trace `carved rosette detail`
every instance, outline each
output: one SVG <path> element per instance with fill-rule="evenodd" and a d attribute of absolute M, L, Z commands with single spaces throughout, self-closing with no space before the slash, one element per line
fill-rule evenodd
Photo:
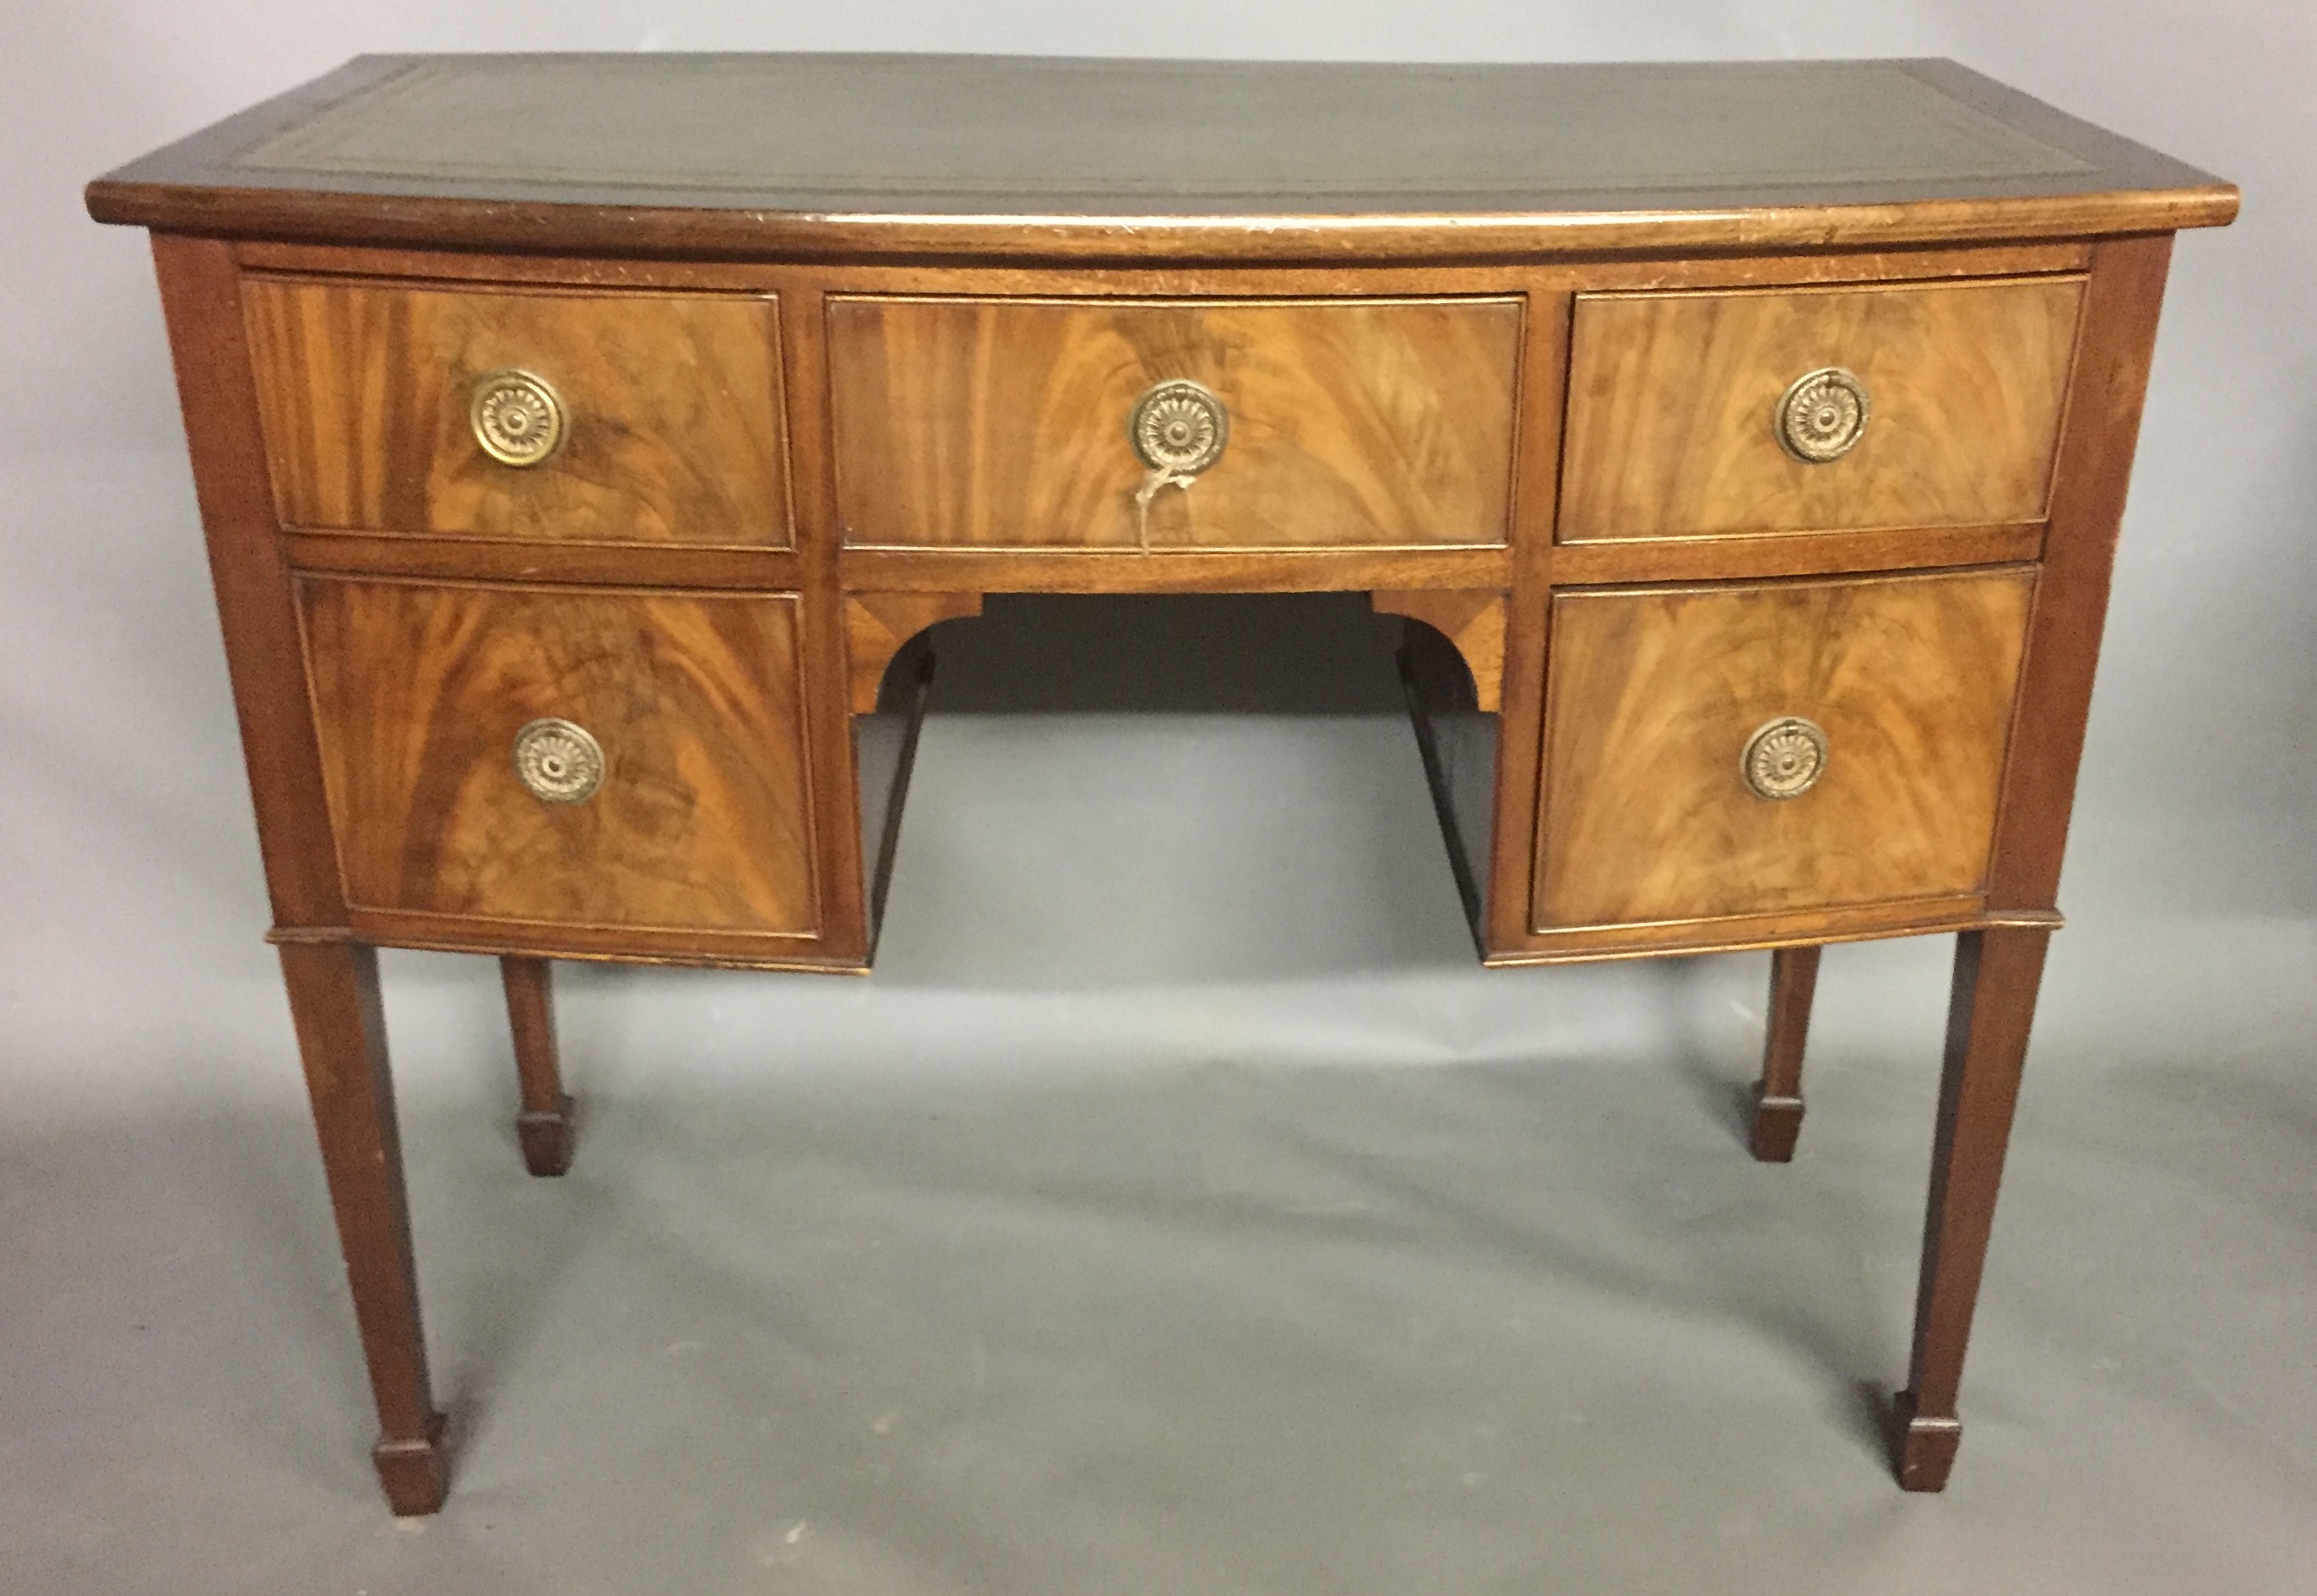
<path fill-rule="evenodd" d="M 1823 775 L 1829 758 L 1828 740 L 1822 729 L 1806 718 L 1788 716 L 1774 720 L 1761 727 L 1749 739 L 1740 759 L 1740 771 L 1749 788 L 1759 798 L 1773 801 L 1794 799 L 1809 791 Z"/>
<path fill-rule="evenodd" d="M 1209 469 L 1220 457 L 1228 440 L 1229 417 L 1221 400 L 1205 387 L 1185 379 L 1159 382 L 1141 395 L 1132 414 L 1128 433 L 1135 453 L 1150 470 L 1176 478 L 1192 477 Z"/>
<path fill-rule="evenodd" d="M 1776 413 L 1778 436 L 1786 452 L 1806 463 L 1823 463 L 1839 458 L 1859 444 L 1870 417 L 1870 407 L 1865 385 L 1853 373 L 1841 368 L 1829 367 L 1808 372 L 1793 383 L 1782 397 Z"/>
<path fill-rule="evenodd" d="M 549 718 L 531 722 L 519 731 L 513 745 L 513 760 L 517 777 L 535 797 L 549 802 L 579 802 L 591 797 L 601 785 L 606 764 L 600 746 L 587 731 L 567 720 Z"/>
<path fill-rule="evenodd" d="M 545 380 L 518 369 L 490 372 L 474 383 L 470 408 L 470 426 L 480 447 L 493 459 L 513 467 L 534 466 L 550 457 L 561 443 L 565 428 L 563 406 Z"/>

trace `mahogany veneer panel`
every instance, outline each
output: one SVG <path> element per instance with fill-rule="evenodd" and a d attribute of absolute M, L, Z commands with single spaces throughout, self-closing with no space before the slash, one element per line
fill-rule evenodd
<path fill-rule="evenodd" d="M 845 539 L 853 545 L 929 548 L 1247 549 L 1501 544 L 1507 537 L 1522 306 L 1518 299 L 1297 302 L 837 298 L 828 308 L 836 468 Z M 1139 507 L 1147 471 L 1128 441 L 1129 417 L 1143 391 L 1169 378 L 1200 381 L 1225 403 L 1230 439 L 1220 459 L 1187 489 L 1166 488 Z"/>
<path fill-rule="evenodd" d="M 1566 541 L 2033 522 L 2044 516 L 2082 293 L 2080 276 L 1975 282 L 1732 291 L 1579 295 L 1575 307 L 1560 536 Z M 1789 383 L 1828 365 L 1849 369 L 1866 385 L 1870 417 L 1856 447 L 1831 462 L 1804 462 L 1780 444 L 1774 414 Z"/>
<path fill-rule="evenodd" d="M 819 927 L 800 679 L 799 605 L 794 596 L 532 589 L 306 578 L 298 586 L 316 724 L 349 906 L 561 924 L 812 935 Z M 601 743 L 606 769 L 599 790 L 584 802 L 545 802 L 520 784 L 510 754 L 517 731 L 539 717 L 570 719 Z"/>
<path fill-rule="evenodd" d="M 1534 922 L 1537 929 L 1683 921 L 1977 893 L 1983 888 L 2035 577 L 2031 567 L 1990 571 L 1847 580 L 1562 593 L 1553 597 Z M 1740 776 L 1740 754 L 1757 728 L 1790 714 L 1822 726 L 1830 748 L 1823 776 L 1800 797 L 1758 798 Z"/>
<path fill-rule="evenodd" d="M 278 515 L 285 525 L 308 528 L 438 533 L 531 540 L 787 547 L 791 542 L 775 307 L 771 298 L 638 293 L 595 294 L 251 277 L 242 290 Z M 517 468 L 497 462 L 478 444 L 468 413 L 475 380 L 509 367 L 545 378 L 567 408 L 565 440 L 544 462 Z"/>

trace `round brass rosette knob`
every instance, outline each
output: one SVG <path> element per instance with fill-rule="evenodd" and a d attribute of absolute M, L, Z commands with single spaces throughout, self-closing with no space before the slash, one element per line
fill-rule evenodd
<path fill-rule="evenodd" d="M 534 796 L 550 802 L 579 802 L 591 797 L 601 785 L 605 767 L 604 753 L 595 740 L 586 730 L 567 719 L 543 718 L 526 724 L 515 736 L 512 754 L 517 777 Z"/>
<path fill-rule="evenodd" d="M 1176 479 L 1194 476 L 1214 465 L 1228 442 L 1229 417 L 1221 399 L 1201 384 L 1185 380 L 1164 381 L 1148 390 L 1136 403 L 1129 422 L 1129 436 L 1135 453 L 1150 470 Z"/>
<path fill-rule="evenodd" d="M 1773 720 L 1758 730 L 1747 741 L 1740 760 L 1740 770 L 1747 785 L 1758 798 L 1774 801 L 1795 799 L 1810 790 L 1823 775 L 1829 758 L 1829 743 L 1824 731 L 1809 719 L 1789 716 Z"/>
<path fill-rule="evenodd" d="M 537 465 L 556 453 L 565 433 L 565 412 L 558 395 L 543 379 L 524 371 L 510 369 L 491 372 L 479 379 L 470 390 L 470 424 L 479 445 L 495 461 L 516 468 Z"/>
<path fill-rule="evenodd" d="M 1865 385 L 1853 373 L 1837 366 L 1806 372 L 1786 390 L 1776 409 L 1776 431 L 1783 445 L 1792 456 L 1807 463 L 1824 463 L 1838 458 L 1858 444 L 1869 420 L 1870 406 Z"/>

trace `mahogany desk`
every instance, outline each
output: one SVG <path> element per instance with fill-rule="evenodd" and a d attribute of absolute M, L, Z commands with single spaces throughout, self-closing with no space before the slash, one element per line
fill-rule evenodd
<path fill-rule="evenodd" d="M 1952 931 L 1959 940 L 1912 1362 L 1893 1428 L 1901 1484 L 1939 1489 L 1959 1444 L 1956 1392 L 2055 896 L 2114 551 L 2173 230 L 2231 220 L 2232 187 L 1943 61 L 1565 67 L 1243 65 L 954 58 L 665 57 L 366 58 L 92 184 L 93 215 L 151 229 L 291 1007 L 383 1432 L 374 1456 L 396 1512 L 441 1505 L 448 1458 L 426 1368 L 372 947 L 460 949 L 503 959 L 532 1171 L 559 1173 L 571 1150 L 548 1002 L 551 957 L 854 972 L 867 968 L 922 699 L 912 638 L 997 592 L 1357 590 L 1410 623 L 1401 659 L 1420 744 L 1481 954 L 1490 964 L 1776 948 L 1756 1156 L 1791 1157 L 1818 948 L 1841 939 Z"/>

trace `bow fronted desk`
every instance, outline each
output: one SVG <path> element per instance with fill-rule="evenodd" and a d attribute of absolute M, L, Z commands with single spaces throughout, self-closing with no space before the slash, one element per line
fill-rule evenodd
<path fill-rule="evenodd" d="M 1754 1152 L 1790 1157 L 1818 950 L 1838 939 L 1955 933 L 1959 941 L 1911 1368 L 1893 1423 L 1900 1483 L 1937 1490 L 1957 1450 L 1956 1393 L 2055 897 L 2113 557 L 2173 231 L 2230 220 L 2232 187 L 1944 61 L 1427 67 L 862 56 L 366 58 L 97 181 L 92 214 L 151 229 L 286 981 L 383 1433 L 375 1457 L 396 1512 L 439 1507 L 449 1471 L 424 1347 L 372 948 L 449 948 L 503 960 L 532 1170 L 559 1173 L 572 1153 L 549 1006 L 548 961 L 568 957 L 845 973 L 866 969 L 907 779 L 925 630 L 999 593 L 1358 591 L 1409 623 L 1400 667 L 1479 951 L 1491 965 L 1771 947 L 1774 991 Z"/>

